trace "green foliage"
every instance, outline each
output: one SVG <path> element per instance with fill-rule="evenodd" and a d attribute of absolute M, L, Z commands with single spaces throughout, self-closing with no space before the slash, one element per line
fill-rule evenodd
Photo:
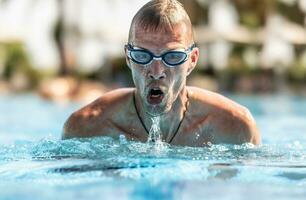
<path fill-rule="evenodd" d="M 300 61 L 301 62 L 297 62 L 293 67 L 289 68 L 287 74 L 288 74 L 287 77 L 288 75 L 288 80 L 296 83 L 306 83 L 306 66 L 304 66 L 304 64 Z"/>
<path fill-rule="evenodd" d="M 15 73 L 23 73 L 28 78 L 31 87 L 35 87 L 38 83 L 40 75 L 39 73 L 32 68 L 22 44 L 18 43 L 8 43 L 3 45 L 5 54 L 4 52 L 5 57 L 4 59 L 5 63 L 4 64 L 3 79 L 8 81 L 13 77 Z"/>
<path fill-rule="evenodd" d="M 298 24 L 303 25 L 304 23 L 304 15 L 300 9 L 299 8 L 297 3 L 295 3 L 291 5 L 287 5 L 283 3 L 279 2 L 277 5 L 277 11 L 280 13 L 290 21 Z"/>

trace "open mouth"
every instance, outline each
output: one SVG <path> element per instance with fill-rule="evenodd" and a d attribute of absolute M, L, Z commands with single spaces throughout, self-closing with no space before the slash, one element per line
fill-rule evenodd
<path fill-rule="evenodd" d="M 161 103 L 164 97 L 164 94 L 162 90 L 158 88 L 152 88 L 151 90 L 150 88 L 147 98 L 149 103 L 153 105 L 156 105 Z"/>

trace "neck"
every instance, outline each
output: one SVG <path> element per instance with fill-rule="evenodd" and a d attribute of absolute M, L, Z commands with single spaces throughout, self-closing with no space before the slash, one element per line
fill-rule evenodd
<path fill-rule="evenodd" d="M 185 113 L 187 109 L 188 101 L 187 89 L 184 87 L 172 105 L 169 111 L 159 115 L 160 119 L 160 129 L 162 133 L 162 140 L 170 143 L 175 136 L 179 130 L 179 128 L 184 118 Z M 149 134 L 149 131 L 152 125 L 152 120 L 150 120 L 154 117 L 147 112 L 146 111 L 142 101 L 136 91 L 135 96 L 135 106 L 138 112 L 140 120 L 143 124 L 145 130 L 146 129 L 147 134 Z"/>

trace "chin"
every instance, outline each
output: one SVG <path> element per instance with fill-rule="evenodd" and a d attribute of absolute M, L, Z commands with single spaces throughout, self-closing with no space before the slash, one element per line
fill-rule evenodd
<path fill-rule="evenodd" d="M 146 113 L 152 116 L 152 117 L 159 116 L 163 115 L 167 113 L 171 110 L 172 106 L 172 103 L 168 102 L 163 102 L 159 104 L 155 105 L 152 105 L 147 102 L 147 106 Z M 164 100 L 166 100 L 165 98 Z"/>

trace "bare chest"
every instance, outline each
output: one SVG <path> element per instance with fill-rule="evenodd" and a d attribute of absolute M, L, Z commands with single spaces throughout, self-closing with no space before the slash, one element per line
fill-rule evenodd
<path fill-rule="evenodd" d="M 214 143 L 213 129 L 210 127 L 208 117 L 197 116 L 191 115 L 193 116 L 187 115 L 183 120 L 181 125 L 177 130 L 177 132 L 169 133 L 164 134 L 161 130 L 161 134 L 163 141 L 174 145 L 191 146 L 205 146 L 208 142 Z M 145 142 L 148 140 L 149 133 L 146 131 L 150 130 L 150 126 L 145 128 L 139 119 L 134 115 L 125 115 L 125 117 L 120 119 L 114 120 L 109 121 L 109 125 L 110 129 L 109 130 L 112 134 L 117 136 L 121 135 L 125 135 L 128 140 L 138 141 Z"/>
<path fill-rule="evenodd" d="M 188 118 L 187 118 L 182 125 L 181 129 L 180 130 L 174 138 L 171 144 L 175 145 L 190 146 L 204 146 L 210 143 L 214 143 L 215 140 L 214 135 L 214 131 L 212 127 L 211 127 L 207 118 L 204 118 L 196 120 L 192 120 Z"/>

